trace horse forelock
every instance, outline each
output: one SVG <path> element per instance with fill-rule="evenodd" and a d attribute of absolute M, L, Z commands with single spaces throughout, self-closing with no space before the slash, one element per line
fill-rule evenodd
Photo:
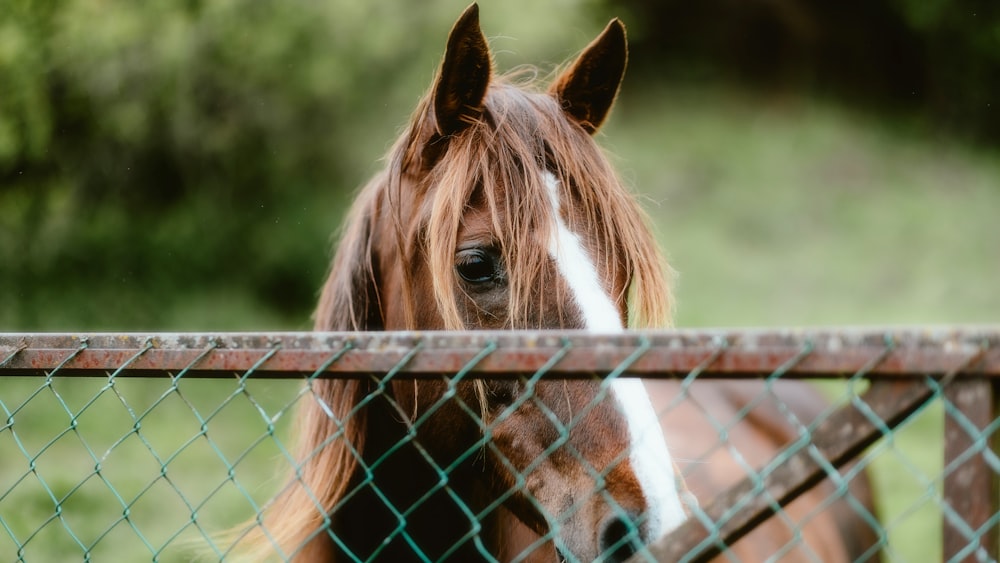
<path fill-rule="evenodd" d="M 485 208 L 495 244 L 509 269 L 510 304 L 506 326 L 530 328 L 530 311 L 540 305 L 537 288 L 557 286 L 546 278 L 550 256 L 543 243 L 556 224 L 543 174 L 548 171 L 558 179 L 561 207 L 570 230 L 586 234 L 605 251 L 597 268 L 627 278 L 629 295 L 612 295 L 618 302 L 628 302 L 629 325 L 637 327 L 668 326 L 671 308 L 669 273 L 640 206 L 619 179 L 611 163 L 592 137 L 566 116 L 553 96 L 516 82 L 520 75 L 495 77 L 486 95 L 484 116 L 454 137 L 442 138 L 428 132 L 428 96 L 420 102 L 407 129 L 388 154 L 385 170 L 363 189 L 346 221 L 332 270 L 317 312 L 317 329 L 372 329 L 368 317 L 378 312 L 382 291 L 372 270 L 377 262 L 371 253 L 393 251 L 398 259 L 394 263 L 403 282 L 397 304 L 406 320 L 406 329 L 427 328 L 417 326 L 416 299 L 420 284 L 429 282 L 443 329 L 470 329 L 460 315 L 455 288 L 454 256 L 458 237 L 472 207 Z M 413 280 L 414 262 L 426 260 L 430 280 Z M 433 164 L 425 161 L 429 144 L 440 145 Z M 542 299 L 564 300 L 562 295 L 541 295 Z M 336 317 L 350 311 L 350 323 Z"/>
<path fill-rule="evenodd" d="M 456 136 L 446 139 L 447 147 L 414 188 L 398 181 L 397 188 L 413 190 L 424 200 L 412 206 L 413 217 L 397 217 L 396 222 L 410 225 L 403 237 L 409 259 L 427 259 L 437 307 L 446 329 L 468 329 L 461 317 L 455 292 L 454 256 L 458 237 L 472 207 L 486 209 L 495 243 L 508 267 L 510 298 L 507 325 L 512 328 L 530 328 L 531 309 L 539 306 L 539 299 L 554 299 L 561 304 L 563 295 L 539 295 L 536 288 L 557 286 L 546 279 L 551 257 L 544 243 L 557 222 L 544 177 L 547 171 L 557 178 L 564 217 L 573 231 L 587 233 L 595 245 L 605 249 L 599 269 L 627 279 L 631 295 L 612 295 L 621 303 L 629 302 L 630 325 L 641 327 L 666 326 L 670 321 L 669 274 L 642 210 L 620 180 L 602 150 L 581 127 L 567 119 L 557 101 L 548 94 L 526 88 L 500 76 L 487 92 L 483 117 Z M 411 144 L 426 137 L 410 134 L 411 146 L 397 147 L 403 160 L 425 151 Z M 423 118 L 418 110 L 410 131 L 419 127 Z M 405 166 L 394 172 L 403 174 Z"/>

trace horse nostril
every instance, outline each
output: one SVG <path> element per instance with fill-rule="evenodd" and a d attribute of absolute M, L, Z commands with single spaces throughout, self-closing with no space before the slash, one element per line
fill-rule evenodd
<path fill-rule="evenodd" d="M 637 518 L 617 515 L 606 521 L 600 536 L 600 548 L 602 555 L 601 560 L 616 563 L 623 562 L 636 553 L 642 545 L 641 533 L 636 523 Z"/>

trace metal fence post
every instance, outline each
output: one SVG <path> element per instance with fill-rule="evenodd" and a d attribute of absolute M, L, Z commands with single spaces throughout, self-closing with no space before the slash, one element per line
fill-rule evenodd
<path fill-rule="evenodd" d="M 1000 508 L 1000 469 L 995 466 L 999 440 L 994 426 L 992 436 L 988 435 L 1000 411 L 1000 384 L 990 378 L 976 377 L 968 378 L 958 377 L 944 388 L 944 396 L 953 408 L 945 408 L 944 443 L 944 501 L 955 512 L 951 515 L 946 511 L 943 516 L 943 561 L 977 562 L 998 560 L 1000 536 L 995 518 Z"/>

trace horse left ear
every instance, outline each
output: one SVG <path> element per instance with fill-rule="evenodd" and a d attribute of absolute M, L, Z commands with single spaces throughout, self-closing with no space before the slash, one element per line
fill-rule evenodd
<path fill-rule="evenodd" d="M 443 136 L 450 136 L 460 132 L 482 116 L 485 94 L 491 77 L 492 65 L 489 48 L 479 24 L 479 10 L 477 4 L 471 4 L 462 14 L 454 25 L 449 36 L 446 50 L 433 92 L 433 106 L 437 132 Z"/>
<path fill-rule="evenodd" d="M 571 67 L 556 79 L 549 88 L 549 92 L 556 97 L 569 117 L 581 125 L 588 133 L 593 134 L 605 120 L 617 95 L 626 68 L 628 53 L 625 26 L 618 18 L 611 20 L 605 29 L 591 44 L 587 46 Z"/>

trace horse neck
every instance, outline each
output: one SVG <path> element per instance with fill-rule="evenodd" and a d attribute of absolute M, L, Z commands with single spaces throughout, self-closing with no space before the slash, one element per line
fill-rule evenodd
<path fill-rule="evenodd" d="M 483 475 L 481 465 L 463 464 L 447 474 L 447 486 L 442 488 L 444 462 L 435 461 L 411 436 L 410 429 L 403 423 L 391 392 L 377 396 L 364 407 L 366 424 L 362 459 L 351 477 L 346 499 L 333 513 L 331 530 L 346 545 L 335 548 L 344 560 L 343 546 L 361 560 L 407 561 L 419 559 L 413 545 L 431 560 L 439 560 L 456 545 L 462 544 L 447 558 L 458 561 L 473 561 L 486 559 L 475 547 L 473 530 L 482 527 L 477 534 L 490 552 L 495 551 L 494 519 L 488 518 L 486 524 L 477 524 L 475 517 L 490 501 L 485 485 L 490 480 Z M 406 525 L 406 536 L 397 533 L 402 519 Z"/>

